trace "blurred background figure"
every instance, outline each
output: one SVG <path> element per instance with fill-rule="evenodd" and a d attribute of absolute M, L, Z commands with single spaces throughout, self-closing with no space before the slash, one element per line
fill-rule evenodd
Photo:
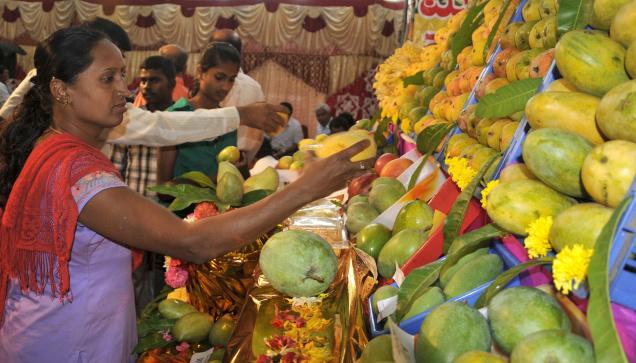
<path fill-rule="evenodd" d="M 6 84 L 6 83 L 9 79 L 9 71 L 7 67 L 1 64 L 0 65 L 0 105 L 1 107 L 8 98 L 9 98 L 10 94 L 9 88 Z"/>
<path fill-rule="evenodd" d="M 346 131 L 351 127 L 350 120 L 345 116 L 340 115 L 334 118 L 333 118 L 329 124 L 330 134 Z"/>
<path fill-rule="evenodd" d="M 279 134 L 271 138 L 271 146 L 273 150 L 273 156 L 276 158 L 286 155 L 291 155 L 298 150 L 298 142 L 304 137 L 300 122 L 292 116 L 293 110 L 291 103 L 284 101 L 279 104 L 283 106 L 287 109 L 288 121 L 284 130 Z"/>
<path fill-rule="evenodd" d="M 176 101 L 182 97 L 187 98 L 189 94 L 189 91 L 185 84 L 185 73 L 187 65 L 188 55 L 187 51 L 178 45 L 174 44 L 168 44 L 160 48 L 159 51 L 160 56 L 169 60 L 173 63 L 176 74 L 175 81 L 176 82 L 172 92 L 171 100 Z M 145 99 L 140 86 L 140 89 L 134 101 L 134 105 L 138 107 L 145 105 L 147 100 Z"/>
<path fill-rule="evenodd" d="M 329 126 L 330 121 L 332 120 L 332 116 L 330 107 L 327 104 L 323 103 L 318 105 L 315 109 L 315 113 L 317 121 L 316 128 L 316 132 L 315 136 L 322 134 L 330 134 L 331 132 Z"/>
<path fill-rule="evenodd" d="M 265 97 L 260 84 L 240 69 L 235 79 L 234 85 L 227 96 L 221 103 L 221 107 L 241 106 L 257 102 L 265 102 Z M 248 164 L 253 161 L 264 140 L 264 134 L 261 130 L 250 128 L 246 126 L 239 126 L 237 135 L 238 139 L 237 144 Z M 212 32 L 211 41 L 216 42 L 225 42 L 231 44 L 241 55 L 242 47 L 242 42 L 238 33 L 230 29 L 223 29 Z"/>

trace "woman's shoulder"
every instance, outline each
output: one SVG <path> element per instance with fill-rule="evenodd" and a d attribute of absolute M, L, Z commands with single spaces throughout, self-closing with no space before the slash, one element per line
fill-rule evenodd
<path fill-rule="evenodd" d="M 185 97 L 181 97 L 173 104 L 166 109 L 166 111 L 194 111 L 194 108 Z"/>

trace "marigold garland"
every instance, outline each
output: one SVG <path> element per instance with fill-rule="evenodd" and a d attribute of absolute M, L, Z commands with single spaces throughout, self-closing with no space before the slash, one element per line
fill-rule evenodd
<path fill-rule="evenodd" d="M 590 260 L 594 250 L 585 247 L 579 243 L 572 246 L 567 246 L 559 252 L 553 262 L 553 279 L 556 289 L 567 295 L 572 290 L 578 288 L 580 284 L 587 276 Z"/>
<path fill-rule="evenodd" d="M 463 191 L 470 183 L 475 177 L 477 173 L 474 169 L 470 167 L 466 158 L 456 157 L 446 158 L 445 162 L 448 168 L 448 172 L 451 178 L 459 188 Z"/>
<path fill-rule="evenodd" d="M 528 256 L 531 258 L 544 257 L 553 249 L 548 239 L 550 230 L 553 223 L 553 219 L 550 215 L 536 219 L 527 226 L 526 231 L 528 235 L 525 239 L 525 246 L 528 252 Z"/>
<path fill-rule="evenodd" d="M 488 182 L 485 188 L 482 190 L 481 195 L 481 202 L 482 208 L 486 209 L 487 207 L 487 203 L 488 197 L 491 191 L 500 184 L 500 180 L 493 180 L 489 182 Z"/>
<path fill-rule="evenodd" d="M 284 330 L 283 335 L 275 335 L 265 339 L 265 343 L 268 348 L 267 353 L 259 355 L 256 363 L 286 362 L 291 363 L 326 363 L 332 361 L 332 353 L 330 344 L 327 338 L 318 334 L 328 329 L 332 322 L 330 319 L 324 319 L 319 299 L 315 300 L 294 300 L 289 310 L 280 310 L 278 305 L 275 306 L 274 318 L 271 323 L 273 327 Z"/>

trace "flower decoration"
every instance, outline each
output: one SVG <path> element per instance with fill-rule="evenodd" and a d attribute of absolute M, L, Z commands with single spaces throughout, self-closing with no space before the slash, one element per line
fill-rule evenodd
<path fill-rule="evenodd" d="M 187 264 L 178 259 L 166 256 L 166 261 L 164 265 L 166 267 L 166 271 L 164 275 L 164 280 L 170 287 L 175 288 L 179 288 L 184 287 L 188 279 L 189 275 L 187 269 Z"/>
<path fill-rule="evenodd" d="M 262 354 L 257 358 L 257 363 L 285 362 L 292 363 L 324 363 L 329 362 L 333 359 L 330 345 L 326 337 L 319 334 L 327 329 L 332 322 L 328 319 L 324 319 L 320 306 L 320 302 L 312 302 L 302 303 L 296 300 L 290 309 L 282 310 L 276 305 L 273 319 L 271 323 L 273 327 L 284 330 L 282 334 L 274 335 L 265 339 L 265 343 L 268 349 L 267 354 Z"/>
<path fill-rule="evenodd" d="M 477 173 L 475 170 L 468 165 L 468 161 L 466 158 L 456 157 L 446 158 L 445 162 L 448 167 L 448 172 L 451 178 L 462 191 L 466 188 L 475 177 Z"/>
<path fill-rule="evenodd" d="M 585 247 L 579 243 L 572 246 L 567 246 L 559 252 L 553 262 L 553 278 L 556 289 L 567 295 L 573 289 L 577 289 L 582 281 L 586 278 L 588 271 L 590 260 L 593 254 L 593 250 Z"/>
<path fill-rule="evenodd" d="M 529 258 L 534 258 L 546 256 L 548 252 L 553 250 L 548 238 L 551 227 L 553 223 L 553 219 L 550 215 L 545 217 L 541 217 L 530 223 L 526 229 L 528 235 L 525 239 L 525 246 L 528 252 Z"/>
<path fill-rule="evenodd" d="M 488 208 L 487 207 L 487 200 L 489 195 L 492 190 L 500 184 L 500 180 L 493 180 L 489 182 L 488 182 L 485 188 L 482 190 L 481 195 L 481 204 L 484 209 Z"/>

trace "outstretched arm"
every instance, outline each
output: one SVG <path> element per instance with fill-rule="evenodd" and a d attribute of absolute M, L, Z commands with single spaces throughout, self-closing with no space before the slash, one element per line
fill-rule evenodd
<path fill-rule="evenodd" d="M 260 234 L 272 228 L 299 208 L 311 201 L 324 196 L 345 186 L 346 181 L 362 173 L 373 165 L 373 159 L 362 162 L 352 162 L 348 160 L 367 146 L 367 142 L 361 142 L 331 157 L 309 163 L 305 171 L 298 180 L 280 191 L 252 205 L 193 223 L 187 223 L 179 219 L 166 209 L 127 188 L 113 188 L 104 190 L 91 199 L 81 211 L 79 219 L 83 224 L 109 239 L 128 246 L 157 252 L 190 261 L 201 263 L 229 251 L 237 249 L 251 242 Z"/>
<path fill-rule="evenodd" d="M 255 103 L 247 106 L 213 109 L 201 109 L 191 112 L 152 112 L 129 105 L 122 123 L 107 132 L 104 137 L 108 143 L 154 146 L 169 146 L 212 139 L 237 129 L 240 124 L 269 131 L 274 130 L 284 123 L 276 113 L 282 106 L 263 103 Z"/>

